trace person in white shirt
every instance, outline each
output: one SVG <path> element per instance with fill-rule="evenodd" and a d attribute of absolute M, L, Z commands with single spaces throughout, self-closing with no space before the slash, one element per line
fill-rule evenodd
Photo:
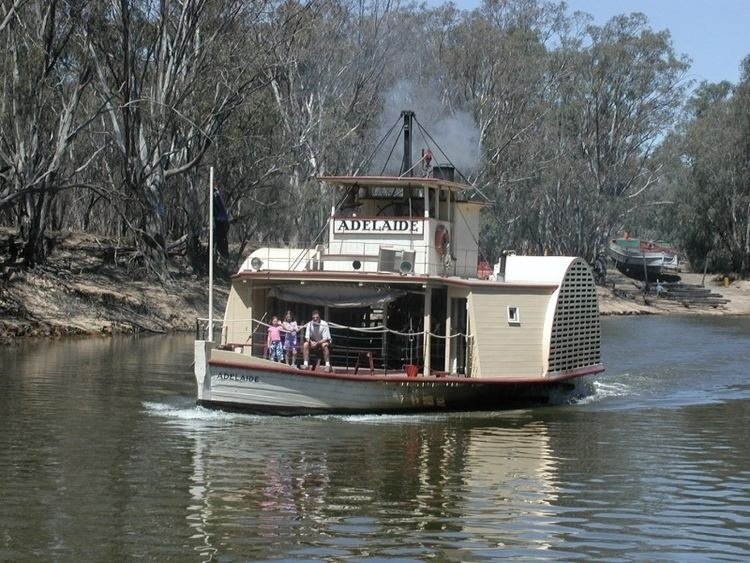
<path fill-rule="evenodd" d="M 309 356 L 311 350 L 322 350 L 325 362 L 325 370 L 329 372 L 332 370 L 330 363 L 330 345 L 331 341 L 330 330 L 327 322 L 321 319 L 318 309 L 312 312 L 312 320 L 306 325 L 305 334 L 305 341 L 303 345 L 303 356 L 304 362 L 302 368 L 309 369 Z"/>

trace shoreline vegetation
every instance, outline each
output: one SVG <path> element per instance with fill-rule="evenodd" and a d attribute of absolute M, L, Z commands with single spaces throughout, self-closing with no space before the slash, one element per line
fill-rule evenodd
<path fill-rule="evenodd" d="M 89 233 L 58 234 L 54 239 L 54 249 L 44 266 L 3 273 L 3 279 L 0 283 L 0 343 L 9 344 L 28 337 L 57 337 L 79 335 L 102 335 L 194 331 L 196 317 L 207 317 L 208 287 L 207 278 L 189 273 L 190 269 L 178 259 L 170 268 L 170 281 L 164 284 L 141 275 L 136 261 L 124 253 L 111 252 L 112 243 Z M 652 295 L 644 296 L 637 283 L 610 269 L 607 285 L 598 288 L 601 316 L 620 315 L 673 314 L 710 315 L 750 315 L 750 280 L 737 280 L 725 285 L 723 276 L 704 274 L 681 273 L 683 283 L 699 285 L 703 282 L 713 292 L 721 294 L 724 302 L 717 305 L 685 303 Z M 216 279 L 214 298 L 216 319 L 222 317 L 228 293 L 227 280 Z"/>

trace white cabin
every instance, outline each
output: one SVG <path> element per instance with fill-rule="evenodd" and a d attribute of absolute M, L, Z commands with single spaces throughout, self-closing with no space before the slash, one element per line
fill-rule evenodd
<path fill-rule="evenodd" d="M 376 273 L 393 273 L 440 276 L 476 277 L 478 257 L 479 213 L 483 204 L 466 198 L 467 185 L 436 178 L 394 177 L 321 177 L 321 181 L 348 190 L 348 200 L 341 209 L 332 208 L 326 241 L 311 249 L 295 248 L 259 248 L 248 256 L 240 271 L 277 270 Z"/>

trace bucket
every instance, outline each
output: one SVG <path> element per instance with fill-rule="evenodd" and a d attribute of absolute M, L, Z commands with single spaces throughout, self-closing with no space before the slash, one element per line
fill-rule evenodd
<path fill-rule="evenodd" d="M 406 373 L 407 377 L 412 378 L 413 378 L 417 377 L 419 369 L 417 365 L 411 364 L 406 364 L 402 367 Z"/>

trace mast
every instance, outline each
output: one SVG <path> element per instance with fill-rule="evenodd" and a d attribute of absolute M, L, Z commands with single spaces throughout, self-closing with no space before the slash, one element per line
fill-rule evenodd
<path fill-rule="evenodd" d="M 209 285 L 208 338 L 209 342 L 213 342 L 213 241 L 214 237 L 213 234 L 214 222 L 213 213 L 214 207 L 213 203 L 214 195 L 214 168 L 210 166 L 209 183 L 209 270 Z"/>

